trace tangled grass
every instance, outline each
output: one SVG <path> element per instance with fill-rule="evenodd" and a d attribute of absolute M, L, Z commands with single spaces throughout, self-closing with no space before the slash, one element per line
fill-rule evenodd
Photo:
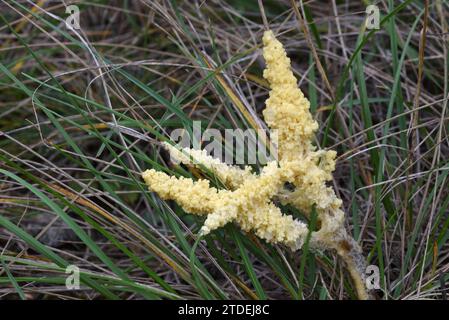
<path fill-rule="evenodd" d="M 1 0 L 0 5 L 0 263 L 0 298 L 47 299 L 206 299 L 353 299 L 357 296 L 341 261 L 332 253 L 307 249 L 294 253 L 283 247 L 266 243 L 230 224 L 198 240 L 198 234 L 204 219 L 186 214 L 175 202 L 161 200 L 156 194 L 147 192 L 139 173 L 149 167 L 172 175 L 200 178 L 208 173 L 172 164 L 160 147 L 174 129 L 192 130 L 192 120 L 202 121 L 203 129 L 255 128 L 260 122 L 269 87 L 261 75 L 264 67 L 259 40 L 267 26 L 274 31 L 287 50 L 300 86 L 311 103 L 311 112 L 320 124 L 316 145 L 338 151 L 337 166 L 332 184 L 347 214 L 346 226 L 363 250 L 369 264 L 379 267 L 379 289 L 373 291 L 376 299 L 444 299 L 449 278 L 448 113 L 449 71 L 448 40 L 449 2 L 442 0 L 377 1 L 381 14 L 380 30 L 365 30 L 365 11 L 368 1 L 316 1 L 167 1 L 79 1 L 81 30 L 70 30 L 65 26 L 65 4 L 53 1 Z M 77 291 L 66 288 L 66 269 L 70 264 L 80 268 L 81 286 Z M 283 206 L 282 211 L 314 227 L 314 221 L 293 207 Z"/>

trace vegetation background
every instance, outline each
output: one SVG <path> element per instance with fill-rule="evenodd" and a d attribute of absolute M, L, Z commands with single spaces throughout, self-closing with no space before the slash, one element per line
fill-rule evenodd
<path fill-rule="evenodd" d="M 193 120 L 201 121 L 204 128 L 249 128 L 260 120 L 268 90 L 262 74 L 261 37 L 267 25 L 274 31 L 287 49 L 302 90 L 311 101 L 311 110 L 321 126 L 316 145 L 337 150 L 339 155 L 333 183 L 347 214 L 347 227 L 362 246 L 369 263 L 380 268 L 380 289 L 374 291 L 377 299 L 444 299 L 449 278 L 448 97 L 449 2 L 445 0 L 423 1 L 291 0 L 202 0 L 169 0 L 75 1 L 80 10 L 80 31 L 69 30 L 65 23 L 67 1 L 0 0 L 0 299 L 207 299 L 353 299 L 356 295 L 341 263 L 332 252 L 292 251 L 265 243 L 231 224 L 195 243 L 203 219 L 185 214 L 175 203 L 163 201 L 145 188 L 139 172 L 150 167 L 175 175 L 197 177 L 208 176 L 207 172 L 193 171 L 171 164 L 159 145 L 176 127 L 191 130 Z M 381 13 L 379 30 L 365 30 L 366 9 L 369 4 L 377 5 Z M 80 268 L 81 286 L 77 291 L 66 289 L 66 268 L 71 264 Z M 284 211 L 304 220 L 301 213 L 285 206 Z"/>

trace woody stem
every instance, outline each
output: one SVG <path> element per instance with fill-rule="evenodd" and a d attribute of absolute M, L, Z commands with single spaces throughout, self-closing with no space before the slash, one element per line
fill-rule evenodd
<path fill-rule="evenodd" d="M 359 300 L 366 300 L 370 299 L 370 295 L 366 288 L 365 279 L 365 259 L 359 246 L 353 238 L 347 235 L 345 238 L 337 243 L 337 252 L 340 257 L 345 263 L 354 285 L 356 290 L 357 296 Z"/>

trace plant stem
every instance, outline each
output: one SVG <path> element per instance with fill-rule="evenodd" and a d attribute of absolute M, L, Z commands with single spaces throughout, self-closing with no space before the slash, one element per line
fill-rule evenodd
<path fill-rule="evenodd" d="M 363 255 L 360 247 L 354 239 L 345 232 L 342 240 L 338 241 L 335 249 L 340 257 L 345 263 L 350 275 L 356 290 L 358 299 L 363 300 L 368 300 L 371 298 L 365 284 L 365 271 L 366 261 Z"/>

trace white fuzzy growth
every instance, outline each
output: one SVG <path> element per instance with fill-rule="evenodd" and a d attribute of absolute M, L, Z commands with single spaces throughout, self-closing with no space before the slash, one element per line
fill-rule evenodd
<path fill-rule="evenodd" d="M 247 166 L 244 170 L 235 166 L 230 166 L 207 154 L 207 150 L 202 150 L 187 148 L 178 149 L 168 143 L 164 143 L 164 147 L 169 151 L 171 157 L 186 165 L 195 167 L 199 169 L 203 166 L 209 170 L 220 179 L 220 181 L 230 188 L 236 189 L 247 179 L 254 174 L 251 173 L 251 168 Z"/>

